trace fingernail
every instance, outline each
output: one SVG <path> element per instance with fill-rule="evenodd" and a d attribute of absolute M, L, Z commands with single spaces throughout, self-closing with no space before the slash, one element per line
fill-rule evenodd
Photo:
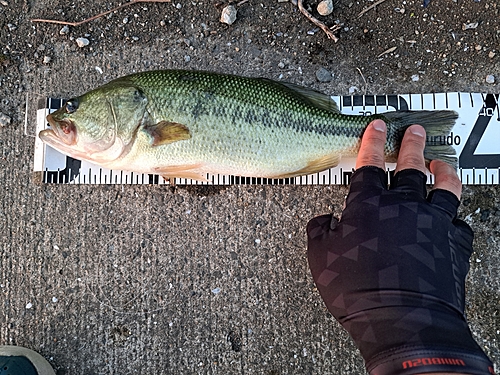
<path fill-rule="evenodd" d="M 379 119 L 375 120 L 372 123 L 373 128 L 378 131 L 385 132 L 386 130 L 386 126 L 385 122 Z"/>
<path fill-rule="evenodd" d="M 410 129 L 411 133 L 421 137 L 424 138 L 425 136 L 425 132 L 424 128 L 419 125 L 414 125 L 410 127 Z"/>

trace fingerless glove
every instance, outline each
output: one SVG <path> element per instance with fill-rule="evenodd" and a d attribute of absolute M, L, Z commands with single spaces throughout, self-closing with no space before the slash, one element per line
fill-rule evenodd
<path fill-rule="evenodd" d="M 391 186 L 387 188 L 385 171 L 375 167 L 362 167 L 353 174 L 350 191 L 340 221 L 330 215 L 320 216 L 310 221 L 307 228 L 309 263 L 315 283 L 328 309 L 349 333 L 360 350 L 370 375 L 405 375 L 435 372 L 452 372 L 482 375 L 493 375 L 493 365 L 472 337 L 464 314 L 465 302 L 465 278 L 469 269 L 469 261 L 472 251 L 473 231 L 464 221 L 457 219 L 458 198 L 449 191 L 437 189 L 426 195 L 426 175 L 418 170 L 407 169 L 397 173 Z"/>

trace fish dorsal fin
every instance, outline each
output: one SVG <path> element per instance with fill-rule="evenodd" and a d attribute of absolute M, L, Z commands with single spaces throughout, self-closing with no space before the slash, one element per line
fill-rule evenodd
<path fill-rule="evenodd" d="M 156 146 L 168 144 L 182 140 L 186 140 L 191 138 L 191 134 L 188 127 L 182 124 L 173 122 L 165 121 L 161 121 L 153 125 L 148 125 L 142 129 L 152 137 L 152 146 Z"/>
<path fill-rule="evenodd" d="M 336 113 L 340 113 L 339 109 L 335 101 L 329 96 L 325 94 L 315 90 L 291 83 L 287 82 L 279 82 L 263 78 L 259 78 L 262 80 L 273 84 L 277 86 L 283 86 L 287 91 L 291 90 L 295 95 L 299 97 L 303 100 L 315 106 L 328 111 Z"/>

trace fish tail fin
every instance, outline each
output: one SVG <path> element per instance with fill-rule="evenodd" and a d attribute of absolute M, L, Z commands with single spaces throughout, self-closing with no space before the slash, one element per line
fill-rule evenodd
<path fill-rule="evenodd" d="M 388 137 L 388 141 L 394 144 L 394 152 L 393 156 L 397 155 L 405 131 L 410 125 L 417 124 L 423 126 L 426 132 L 426 145 L 424 151 L 424 156 L 428 164 L 432 160 L 441 160 L 447 163 L 456 169 L 458 165 L 458 162 L 455 149 L 447 142 L 447 138 L 456 122 L 458 115 L 455 111 L 448 110 L 426 111 L 397 111 L 384 113 L 383 116 L 387 119 Z"/>

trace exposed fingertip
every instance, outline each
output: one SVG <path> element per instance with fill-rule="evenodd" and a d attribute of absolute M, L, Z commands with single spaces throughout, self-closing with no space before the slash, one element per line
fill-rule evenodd
<path fill-rule="evenodd" d="M 460 180 L 455 169 L 451 166 L 443 161 L 438 160 L 434 160 L 430 162 L 429 168 L 431 172 L 435 177 L 434 189 L 441 189 L 446 190 L 452 193 L 460 199 L 461 195 L 462 185 Z"/>
<path fill-rule="evenodd" d="M 422 126 L 418 125 L 413 125 L 409 127 L 409 129 L 411 133 L 423 138 L 425 138 L 426 134 L 425 130 Z"/>
<path fill-rule="evenodd" d="M 381 132 L 385 132 L 386 130 L 386 125 L 384 121 L 379 119 L 375 119 L 371 124 L 374 129 Z"/>

